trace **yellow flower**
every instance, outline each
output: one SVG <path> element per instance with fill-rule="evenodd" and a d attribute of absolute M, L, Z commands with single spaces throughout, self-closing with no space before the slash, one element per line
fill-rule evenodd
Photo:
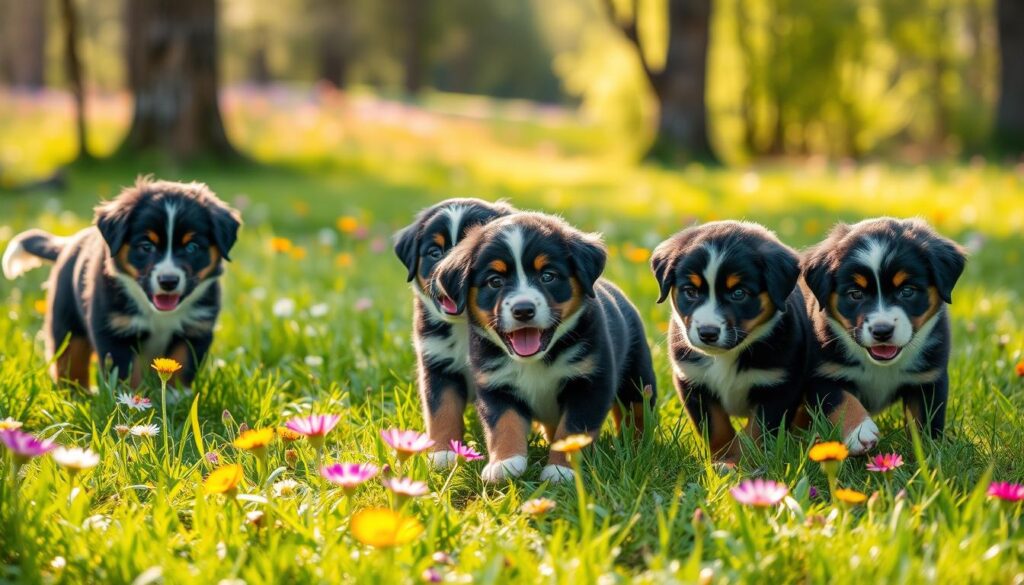
<path fill-rule="evenodd" d="M 556 506 L 556 502 L 547 498 L 536 498 L 524 502 L 521 507 L 521 511 L 526 514 L 532 516 L 542 516 L 553 510 Z"/>
<path fill-rule="evenodd" d="M 589 435 L 583 434 L 571 435 L 553 443 L 551 447 L 552 450 L 565 453 L 576 453 L 593 442 L 593 438 Z"/>
<path fill-rule="evenodd" d="M 647 261 L 650 256 L 650 251 L 646 248 L 627 245 L 624 249 L 624 255 L 628 261 L 636 263 L 643 263 Z"/>
<path fill-rule="evenodd" d="M 243 478 L 243 469 L 241 465 L 237 464 L 230 464 L 218 468 L 211 472 L 204 482 L 204 486 L 207 492 L 216 494 L 221 493 L 231 495 L 237 490 L 237 487 Z"/>
<path fill-rule="evenodd" d="M 152 362 L 152 367 L 157 373 L 161 379 L 166 383 L 170 376 L 179 371 L 183 367 L 180 363 L 173 359 L 167 358 L 155 358 Z"/>
<path fill-rule="evenodd" d="M 279 253 L 287 253 L 293 248 L 292 243 L 289 239 L 282 237 L 275 237 L 271 239 L 270 244 L 272 251 Z"/>
<path fill-rule="evenodd" d="M 860 504 L 866 501 L 868 496 L 865 494 L 855 490 L 843 488 L 845 489 L 838 489 L 833 492 L 833 497 L 837 500 L 844 503 L 853 505 Z"/>
<path fill-rule="evenodd" d="M 46 300 L 42 299 L 37 299 L 34 303 L 34 308 L 37 312 L 44 315 L 47 309 L 47 304 Z"/>
<path fill-rule="evenodd" d="M 242 433 L 234 440 L 233 445 L 237 448 L 247 450 L 265 449 L 272 441 L 274 437 L 274 430 L 271 426 L 267 428 L 248 430 Z"/>
<path fill-rule="evenodd" d="M 306 258 L 307 252 L 305 248 L 300 246 L 295 246 L 297 247 L 293 247 L 290 253 L 291 258 L 295 260 L 302 260 Z"/>
<path fill-rule="evenodd" d="M 342 216 L 336 221 L 337 228 L 344 233 L 353 233 L 359 228 L 359 222 L 354 216 Z"/>
<path fill-rule="evenodd" d="M 337 255 L 335 259 L 335 264 L 339 267 L 349 267 L 353 262 L 353 258 L 351 254 L 346 252 L 342 252 Z"/>
<path fill-rule="evenodd" d="M 379 548 L 401 545 L 410 542 L 422 533 L 423 527 L 416 518 L 406 517 L 390 509 L 378 508 L 362 510 L 352 518 L 350 528 L 353 535 L 361 543 Z"/>
<path fill-rule="evenodd" d="M 277 432 L 278 436 L 284 441 L 291 442 L 296 441 L 304 437 L 303 435 L 286 427 L 278 427 Z"/>
<path fill-rule="evenodd" d="M 838 442 L 825 442 L 814 445 L 809 452 L 809 457 L 812 461 L 819 462 L 842 461 L 848 456 L 849 452 L 846 446 Z"/>

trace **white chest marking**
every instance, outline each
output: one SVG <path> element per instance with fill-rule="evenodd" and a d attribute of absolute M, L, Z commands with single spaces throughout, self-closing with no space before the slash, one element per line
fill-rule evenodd
<path fill-rule="evenodd" d="M 150 302 L 147 296 L 138 283 L 126 275 L 118 274 L 117 278 L 123 289 L 134 304 L 138 312 L 127 319 L 111 324 L 111 328 L 121 335 L 140 335 L 148 332 L 148 336 L 141 348 L 141 357 L 148 362 L 155 357 L 163 357 L 169 349 L 170 342 L 174 335 L 183 333 L 187 328 L 212 328 L 211 320 L 215 317 L 215 308 L 208 306 L 197 306 L 198 302 L 213 284 L 215 280 L 205 280 L 172 311 L 158 311 Z"/>

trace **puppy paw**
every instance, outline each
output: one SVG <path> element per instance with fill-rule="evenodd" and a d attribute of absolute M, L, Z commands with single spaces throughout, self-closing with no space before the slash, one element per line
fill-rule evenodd
<path fill-rule="evenodd" d="M 545 466 L 541 473 L 540 477 L 541 481 L 548 481 L 552 483 L 559 483 L 565 481 L 571 481 L 574 477 L 574 472 L 571 468 L 559 465 L 550 464 Z"/>
<path fill-rule="evenodd" d="M 844 441 L 851 454 L 855 456 L 863 455 L 875 447 L 877 444 L 879 436 L 879 428 L 869 416 L 856 426 L 847 436 Z"/>
<path fill-rule="evenodd" d="M 481 473 L 481 477 L 485 483 L 497 483 L 520 476 L 527 469 L 527 461 L 526 457 L 521 455 L 511 457 L 506 459 L 493 461 L 486 464 Z"/>
<path fill-rule="evenodd" d="M 455 463 L 457 459 L 457 456 L 455 452 L 450 450 L 439 450 L 428 453 L 427 456 L 429 462 L 432 468 L 437 470 L 450 469 Z"/>

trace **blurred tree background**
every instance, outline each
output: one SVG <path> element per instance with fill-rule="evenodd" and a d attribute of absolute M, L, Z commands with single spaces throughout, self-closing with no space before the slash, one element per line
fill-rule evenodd
<path fill-rule="evenodd" d="M 131 91 L 139 99 L 122 152 L 156 147 L 177 156 L 232 152 L 215 108 L 217 87 L 306 87 L 322 84 L 415 102 L 428 92 L 452 92 L 518 99 L 577 108 L 633 156 L 675 161 L 694 159 L 738 163 L 761 157 L 895 157 L 911 161 L 975 154 L 1020 154 L 1024 141 L 1024 0 L 537 0 L 0 0 L 0 84 L 30 92 L 45 87 L 75 90 L 75 66 L 69 66 L 68 25 L 75 22 L 82 85 L 91 92 Z"/>

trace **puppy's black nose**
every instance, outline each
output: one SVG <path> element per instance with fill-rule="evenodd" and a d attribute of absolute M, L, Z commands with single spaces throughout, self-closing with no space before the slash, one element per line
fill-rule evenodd
<path fill-rule="evenodd" d="M 706 326 L 698 326 L 698 332 L 700 340 L 705 343 L 713 343 L 717 341 L 720 335 L 720 328 L 717 326 Z"/>
<path fill-rule="evenodd" d="M 519 321 L 528 321 L 534 318 L 536 311 L 535 305 L 530 302 L 522 302 L 513 305 L 511 311 L 514 318 Z"/>
<path fill-rule="evenodd" d="M 180 277 L 172 274 L 165 274 L 157 276 L 157 282 L 160 288 L 165 291 L 171 291 L 177 288 L 180 282 Z"/>
<path fill-rule="evenodd" d="M 869 331 L 874 339 L 877 341 L 887 341 L 892 338 L 894 330 L 894 325 L 890 323 L 877 323 L 869 326 Z"/>

